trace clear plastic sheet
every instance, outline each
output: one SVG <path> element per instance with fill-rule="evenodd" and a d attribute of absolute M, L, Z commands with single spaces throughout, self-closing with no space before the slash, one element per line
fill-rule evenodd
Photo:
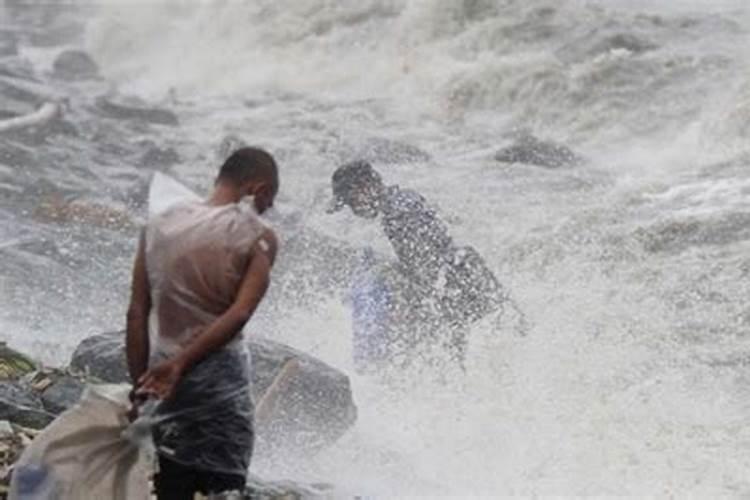
<path fill-rule="evenodd" d="M 250 462 L 254 439 L 253 422 L 253 405 L 250 390 L 249 354 L 241 349 L 225 348 L 210 355 L 191 369 L 179 382 L 174 394 L 170 399 L 157 404 L 152 412 L 153 437 L 158 453 L 166 458 L 187 466 L 229 474 L 246 475 Z"/>
<path fill-rule="evenodd" d="M 175 192 L 180 185 L 174 181 L 167 185 L 163 180 L 152 184 L 150 200 L 165 198 L 173 201 L 168 205 L 162 204 L 150 209 L 149 220 L 144 231 L 146 263 L 152 298 L 152 312 L 150 324 L 150 340 L 151 352 L 169 356 L 175 354 L 201 330 L 222 314 L 232 303 L 247 266 L 249 250 L 265 231 L 266 227 L 257 214 L 250 197 L 237 203 L 213 207 L 188 195 L 189 191 L 183 187 L 182 194 Z M 240 346 L 241 335 L 237 335 L 234 344 Z"/>
<path fill-rule="evenodd" d="M 161 176 L 151 184 L 149 221 L 144 231 L 146 264 L 151 289 L 152 309 L 150 321 L 150 366 L 154 366 L 174 355 L 231 306 L 247 267 L 250 249 L 267 229 L 255 211 L 251 197 L 234 204 L 212 206 L 200 201 L 180 184 Z M 206 470 L 246 475 L 253 443 L 253 409 L 250 392 L 250 360 L 240 332 L 228 345 L 208 356 L 189 370 L 178 384 L 174 396 L 155 407 L 154 441 L 159 454 L 182 464 Z"/>

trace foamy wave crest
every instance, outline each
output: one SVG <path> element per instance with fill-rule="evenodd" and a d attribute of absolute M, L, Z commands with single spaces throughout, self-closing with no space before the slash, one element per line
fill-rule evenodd
<path fill-rule="evenodd" d="M 491 112 L 515 125 L 570 138 L 613 138 L 669 132 L 693 122 L 716 122 L 716 106 L 727 101 L 727 88 L 741 90 L 746 65 L 738 48 L 745 46 L 748 35 L 736 17 L 746 15 L 747 8 L 727 0 L 711 15 L 691 13 L 686 2 L 667 7 L 619 6 L 610 2 L 448 0 L 365 0 L 358 2 L 267 0 L 252 2 L 204 2 L 167 0 L 137 7 L 117 2 L 104 6 L 88 35 L 89 45 L 111 78 L 142 94 L 162 95 L 170 89 L 189 96 L 222 95 L 247 96 L 291 94 L 317 98 L 354 99 L 380 99 L 393 104 L 393 109 L 420 120 L 425 114 L 444 119 L 459 119 L 474 111 Z M 724 132 L 746 134 L 745 113 L 727 112 L 737 123 Z"/>

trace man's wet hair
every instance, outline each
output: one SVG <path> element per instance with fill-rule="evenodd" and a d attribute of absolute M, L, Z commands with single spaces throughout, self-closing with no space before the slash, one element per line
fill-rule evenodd
<path fill-rule="evenodd" d="M 264 150 L 256 147 L 243 147 L 233 152 L 227 159 L 221 167 L 217 178 L 217 182 L 228 182 L 233 184 L 239 186 L 251 181 L 270 181 L 277 189 L 279 185 L 278 167 L 272 155 Z"/>
<path fill-rule="evenodd" d="M 372 166 L 368 161 L 358 160 L 340 166 L 334 173 L 332 177 L 332 182 L 334 193 L 342 195 L 356 188 L 368 186 L 381 186 L 383 183 L 381 176 Z"/>

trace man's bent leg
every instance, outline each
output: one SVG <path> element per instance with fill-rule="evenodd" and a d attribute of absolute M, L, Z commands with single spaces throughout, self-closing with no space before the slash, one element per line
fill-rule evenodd
<path fill-rule="evenodd" d="M 159 472 L 155 475 L 154 479 L 156 494 L 158 500 L 193 500 L 195 494 L 198 490 L 197 476 L 194 470 L 171 460 L 159 456 Z"/>

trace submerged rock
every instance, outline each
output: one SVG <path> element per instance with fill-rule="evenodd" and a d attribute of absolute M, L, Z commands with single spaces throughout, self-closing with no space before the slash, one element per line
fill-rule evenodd
<path fill-rule="evenodd" d="M 549 141 L 543 141 L 531 135 L 524 135 L 510 146 L 502 149 L 495 154 L 495 160 L 508 163 L 518 163 L 532 165 L 549 168 L 556 168 L 576 165 L 582 162 L 581 158 L 566 146 Z"/>
<path fill-rule="evenodd" d="M 607 52 L 614 50 L 626 50 L 632 53 L 637 54 L 643 53 L 649 51 L 654 50 L 659 47 L 654 43 L 646 39 L 640 38 L 634 34 L 626 33 L 619 33 L 608 37 L 598 43 L 592 48 L 591 53 L 595 54 Z"/>
<path fill-rule="evenodd" d="M 99 74 L 99 70 L 98 66 L 91 56 L 85 52 L 77 50 L 66 50 L 57 56 L 53 64 L 53 75 L 57 78 L 70 81 L 92 79 L 97 78 Z"/>
<path fill-rule="evenodd" d="M 0 381 L 0 420 L 7 420 L 21 426 L 36 429 L 42 428 L 49 424 L 54 418 L 50 413 L 46 411 L 40 398 L 30 386 L 16 381 Z"/>
<path fill-rule="evenodd" d="M 710 246 L 723 246 L 750 239 L 750 214 L 741 212 L 733 212 L 725 215 L 705 218 L 688 218 L 681 220 L 674 220 L 659 222 L 649 227 L 636 230 L 634 234 L 635 238 L 641 242 L 647 252 L 651 253 L 670 252 L 678 253 L 693 247 Z"/>
<path fill-rule="evenodd" d="M 108 117 L 116 119 L 137 121 L 155 124 L 173 126 L 177 126 L 179 122 L 176 114 L 168 110 L 155 107 L 149 107 L 133 104 L 117 102 L 110 98 L 103 97 L 96 100 L 97 108 L 100 113 Z"/>
<path fill-rule="evenodd" d="M 180 162 L 179 154 L 172 148 L 161 148 L 155 144 L 149 144 L 147 149 L 140 159 L 139 163 L 143 166 L 157 169 L 174 165 Z"/>
<path fill-rule="evenodd" d="M 355 156 L 364 160 L 375 163 L 383 163 L 390 164 L 423 162 L 432 159 L 429 154 L 417 147 L 407 143 L 383 138 L 370 138 L 361 147 Z"/>
<path fill-rule="evenodd" d="M 253 382 L 252 393 L 257 404 L 258 440 L 261 448 L 276 449 L 291 446 L 296 450 L 316 450 L 334 442 L 355 422 L 357 414 L 348 377 L 343 373 L 315 358 L 285 345 L 265 339 L 253 338 L 248 343 L 252 354 Z M 93 336 L 83 340 L 75 350 L 71 363 L 72 368 L 109 383 L 129 383 L 124 346 L 125 336 L 122 331 Z"/>

